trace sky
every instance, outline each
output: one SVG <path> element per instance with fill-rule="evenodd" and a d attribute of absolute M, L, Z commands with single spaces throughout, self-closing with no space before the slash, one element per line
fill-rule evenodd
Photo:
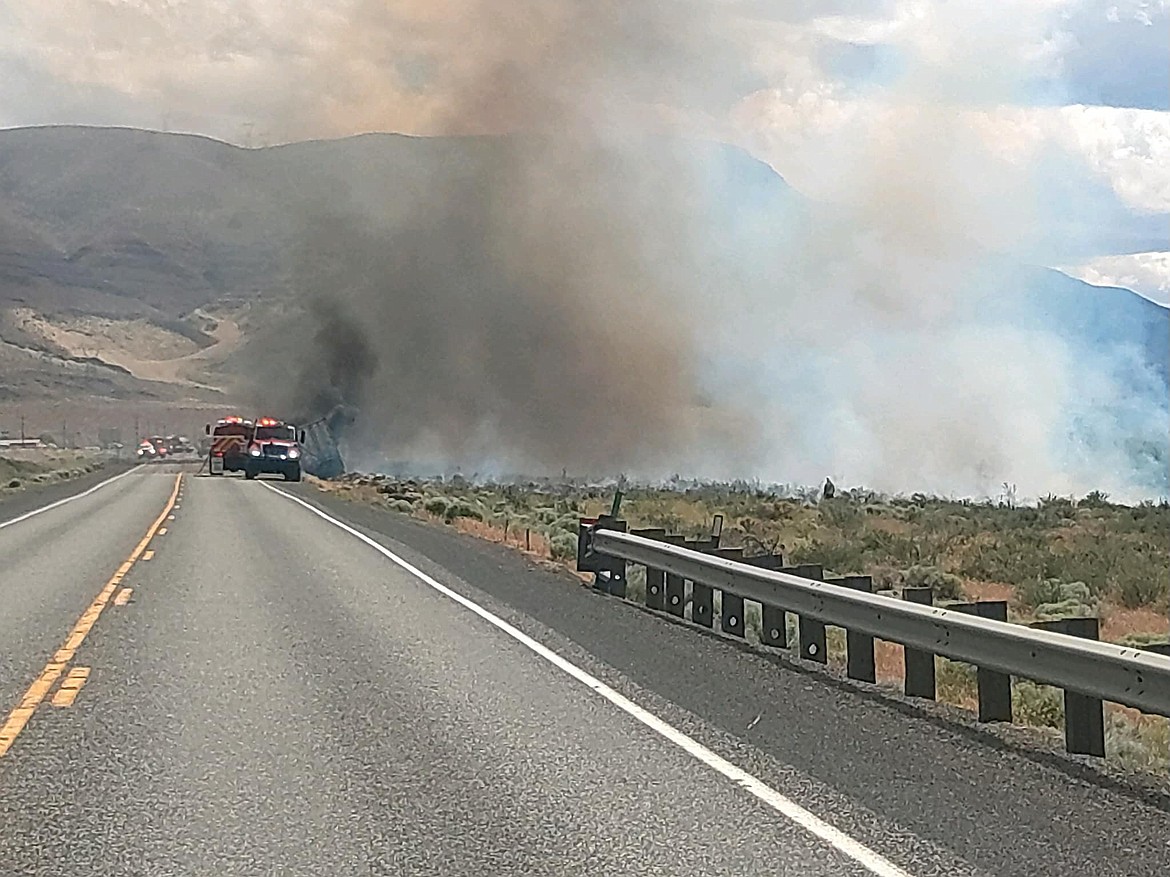
<path fill-rule="evenodd" d="M 948 124 L 985 139 L 988 148 L 1009 162 L 1028 163 L 1043 157 L 1064 181 L 1099 191 L 1117 207 L 1140 214 L 1170 213 L 1170 0 L 714 0 L 647 3 L 678 21 L 686 49 L 659 53 L 652 42 L 633 47 L 627 75 L 634 85 L 647 64 L 661 62 L 653 94 L 637 94 L 653 116 L 688 132 L 745 145 L 808 196 L 830 199 L 841 194 L 828 154 L 856 161 L 855 144 L 946 105 Z M 571 0 L 502 6 L 481 0 L 343 0 L 327 4 L 306 0 L 0 0 L 0 126 L 69 123 L 131 126 L 200 133 L 241 145 L 255 145 L 376 130 L 426 134 L 490 130 L 494 121 L 451 112 L 455 93 L 466 94 L 486 52 L 507 63 L 529 64 L 550 29 L 575 26 Z M 1170 303 L 1170 267 L 1159 252 L 1122 253 L 1118 244 L 1103 244 L 1102 250 L 1055 266 L 1094 282 L 1124 284 L 1161 303 Z M 1090 224 L 1103 208 L 1088 198 L 1076 208 Z M 702 75 L 710 87 L 664 87 Z"/>

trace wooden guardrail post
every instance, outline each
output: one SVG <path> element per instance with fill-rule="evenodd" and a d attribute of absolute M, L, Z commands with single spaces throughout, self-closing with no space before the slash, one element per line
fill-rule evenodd
<path fill-rule="evenodd" d="M 904 647 L 904 662 L 905 666 L 904 685 L 904 693 L 908 696 L 936 700 L 936 680 L 935 657 L 932 653 Z M 911 602 L 926 605 L 933 605 L 933 589 L 929 587 L 903 588 L 902 598 Z"/>
<path fill-rule="evenodd" d="M 976 667 L 978 699 L 978 722 L 1011 722 L 1013 717 L 1011 675 L 980 667 Z M 1007 621 L 1007 601 L 977 601 L 973 603 L 950 604 L 946 608 L 998 621 Z"/>
<path fill-rule="evenodd" d="M 1071 753 L 1091 755 L 1101 757 L 1105 756 L 1104 707 L 1102 700 L 1066 690 L 1064 696 L 1066 750 Z M 1031 627 L 1094 640 L 1099 639 L 1099 620 L 1094 617 L 1078 617 L 1031 623 Z"/>

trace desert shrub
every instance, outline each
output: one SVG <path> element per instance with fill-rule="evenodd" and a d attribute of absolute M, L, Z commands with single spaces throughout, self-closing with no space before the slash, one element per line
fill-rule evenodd
<path fill-rule="evenodd" d="M 1063 728 L 1064 715 L 1063 693 L 1055 687 L 1041 685 L 1025 680 L 1014 684 L 1012 692 L 1013 715 L 1017 723 L 1042 727 Z"/>
<path fill-rule="evenodd" d="M 436 516 L 445 517 L 448 511 L 449 503 L 445 497 L 439 496 L 435 496 L 427 499 L 424 504 L 425 510 L 429 513 Z"/>
<path fill-rule="evenodd" d="M 412 513 L 414 508 L 412 504 L 405 500 L 400 499 L 391 501 L 387 506 L 390 510 L 408 514 Z"/>
<path fill-rule="evenodd" d="M 1106 757 L 1132 769 L 1162 772 L 1170 771 L 1170 721 L 1161 717 L 1144 716 L 1135 721 L 1121 714 L 1109 713 L 1106 722 Z"/>
<path fill-rule="evenodd" d="M 1127 608 L 1137 608 L 1164 604 L 1170 595 L 1170 583 L 1166 578 L 1165 572 L 1161 570 L 1160 574 L 1146 578 L 1144 577 L 1128 578 L 1120 582 L 1116 588 L 1116 596 L 1120 603 Z"/>
<path fill-rule="evenodd" d="M 1091 599 L 1090 589 L 1084 582 L 1064 582 L 1057 579 L 1047 578 L 1034 580 L 1022 583 L 1017 592 L 1017 598 L 1022 605 L 1034 608 L 1046 604 L 1054 604 L 1069 600 L 1078 600 L 1088 603 Z"/>
<path fill-rule="evenodd" d="M 911 567 L 904 572 L 902 578 L 903 585 L 907 587 L 932 587 L 936 600 L 959 600 L 964 598 L 962 580 L 956 575 L 944 572 L 936 567 L 917 565 Z"/>
<path fill-rule="evenodd" d="M 484 520 L 482 512 L 473 505 L 464 500 L 457 500 L 449 504 L 444 515 L 445 519 L 449 522 L 453 521 L 458 518 L 468 518 L 480 521 Z"/>
<path fill-rule="evenodd" d="M 1067 618 L 1094 617 L 1098 614 L 1096 604 L 1084 603 L 1075 599 L 1071 599 L 1052 603 L 1042 604 L 1034 609 L 1033 620 L 1038 621 L 1049 621 Z"/>
<path fill-rule="evenodd" d="M 959 704 L 977 696 L 977 669 L 972 665 L 941 658 L 936 662 L 936 683 L 939 699 L 948 703 Z"/>
<path fill-rule="evenodd" d="M 627 583 L 626 598 L 634 602 L 641 603 L 645 603 L 645 588 L 646 582 L 645 567 L 638 565 L 630 565 L 627 571 Z M 574 541 L 574 547 L 573 552 L 575 556 L 576 544 Z"/>
<path fill-rule="evenodd" d="M 1055 579 L 1043 579 L 1022 583 L 1017 592 L 1017 600 L 1022 606 L 1032 608 L 1036 620 L 1052 620 L 1071 617 L 1086 617 L 1097 616 L 1097 601 L 1084 581 L 1066 582 Z"/>
<path fill-rule="evenodd" d="M 791 553 L 791 563 L 796 564 L 820 564 L 827 570 L 839 573 L 856 573 L 863 567 L 863 556 L 860 544 L 854 541 L 845 540 L 837 541 L 825 541 L 815 539 L 808 543 L 795 545 Z"/>
<path fill-rule="evenodd" d="M 822 502 L 819 507 L 821 519 L 827 524 L 843 531 L 850 532 L 860 529 L 865 520 L 865 515 L 861 508 L 853 504 L 846 498 L 836 498 Z"/>
<path fill-rule="evenodd" d="M 575 557 L 577 553 L 577 538 L 567 533 L 559 533 L 550 539 L 550 553 L 554 560 L 563 561 Z"/>
<path fill-rule="evenodd" d="M 558 511 L 554 508 L 546 507 L 535 509 L 534 516 L 535 520 L 542 524 L 549 525 L 554 523 L 560 515 Z"/>

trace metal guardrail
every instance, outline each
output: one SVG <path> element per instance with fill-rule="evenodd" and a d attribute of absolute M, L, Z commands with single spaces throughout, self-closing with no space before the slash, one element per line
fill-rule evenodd
<path fill-rule="evenodd" d="M 1125 705 L 1149 713 L 1170 717 L 1170 656 L 977 616 L 965 612 L 911 602 L 761 568 L 623 532 L 594 527 L 583 535 L 585 552 L 638 564 L 741 598 L 772 606 L 856 633 L 902 644 L 907 648 L 971 664 L 979 668 L 1064 688 L 1068 705 L 1069 693 Z"/>

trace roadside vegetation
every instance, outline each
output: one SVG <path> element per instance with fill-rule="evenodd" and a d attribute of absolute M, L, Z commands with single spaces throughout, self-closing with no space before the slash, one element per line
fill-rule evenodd
<path fill-rule="evenodd" d="M 938 603 L 965 600 L 1006 600 L 1011 621 L 1023 623 L 1079 616 L 1099 618 L 1102 639 L 1137 646 L 1167 641 L 1170 606 L 1170 502 L 1117 505 L 1099 491 L 1078 498 L 1050 496 L 1031 506 L 1018 506 L 1008 495 L 997 501 L 978 502 L 923 496 L 893 497 L 862 490 L 842 491 L 826 500 L 818 490 L 766 489 L 752 484 L 675 484 L 665 488 L 625 486 L 620 516 L 632 527 L 659 527 L 694 538 L 710 534 L 715 515 L 723 515 L 722 545 L 744 548 L 746 554 L 783 553 L 789 564 L 820 563 L 828 573 L 871 575 L 877 590 L 896 593 L 903 587 L 929 585 Z M 325 489 L 398 512 L 446 523 L 478 536 L 504 543 L 574 569 L 579 518 L 609 512 L 617 486 L 578 485 L 568 482 L 476 483 L 460 478 L 403 481 L 387 477 L 350 475 L 337 482 L 318 482 Z M 1170 722 L 1111 707 L 1109 718 L 1110 755 L 1134 767 L 1166 770 L 1170 750 Z M 1063 703 L 1060 691 L 1020 681 L 1013 692 L 1018 723 L 1054 729 L 1063 727 Z M 970 710 L 976 704 L 975 668 L 940 659 L 938 671 L 939 699 Z M 878 681 L 898 685 L 903 677 L 901 647 L 878 642 Z M 830 640 L 830 663 L 844 665 L 844 636 L 832 634 Z M 640 599 L 645 577 L 635 568 L 630 575 L 630 598 Z M 749 630 L 759 624 L 749 613 Z"/>
<path fill-rule="evenodd" d="M 77 478 L 104 467 L 104 458 L 96 452 L 63 450 L 13 450 L 0 456 L 0 499 L 7 495 L 35 485 Z"/>

